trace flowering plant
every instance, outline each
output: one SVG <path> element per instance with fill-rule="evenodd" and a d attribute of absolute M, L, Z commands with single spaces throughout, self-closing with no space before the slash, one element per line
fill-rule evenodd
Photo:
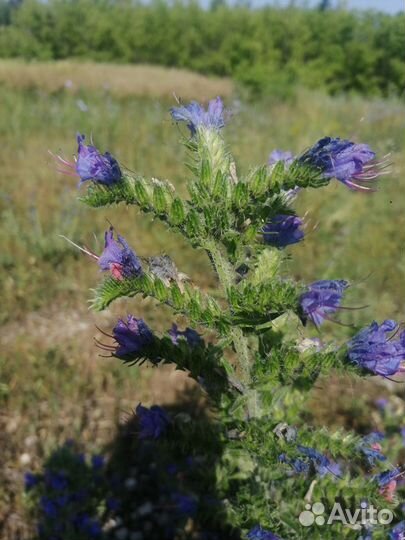
<path fill-rule="evenodd" d="M 191 176 L 187 181 L 188 199 L 182 198 L 169 181 L 143 178 L 125 170 L 110 153 L 101 154 L 94 146 L 85 146 L 81 135 L 76 165 L 65 163 L 83 182 L 92 180 L 81 200 L 92 208 L 118 204 L 135 205 L 186 238 L 195 249 L 204 250 L 217 276 L 218 290 L 210 295 L 189 280 L 166 254 L 141 260 L 122 236 L 115 240 L 112 227 L 105 235 L 105 250 L 99 255 L 81 249 L 96 259 L 101 270 L 109 274 L 94 292 L 92 307 L 99 312 L 121 297 L 150 297 L 170 307 L 175 315 L 187 316 L 190 326 L 180 330 L 176 324 L 161 336 L 135 314 L 120 320 L 98 345 L 126 364 L 150 363 L 157 368 L 167 362 L 188 373 L 200 386 L 214 415 L 216 428 L 224 447 L 215 469 L 217 489 L 232 528 L 242 538 L 251 540 L 274 539 L 385 538 L 388 530 L 383 524 L 364 521 L 351 526 L 339 522 L 329 526 L 304 526 L 297 517 L 309 502 L 320 501 L 329 509 L 338 500 L 351 510 L 364 502 L 393 509 L 397 502 L 395 491 L 403 472 L 384 460 L 378 436 L 361 437 L 352 432 L 331 432 L 304 424 L 300 415 L 308 393 L 319 377 L 334 370 L 365 378 L 371 374 L 391 377 L 402 371 L 405 358 L 405 334 L 394 321 L 374 322 L 340 347 L 322 344 L 319 340 L 301 339 L 302 331 L 291 333 L 291 320 L 298 325 L 314 324 L 317 328 L 345 308 L 341 303 L 350 283 L 342 279 L 319 280 L 307 285 L 284 277 L 285 248 L 305 240 L 305 224 L 291 206 L 298 191 L 304 188 L 320 188 L 337 179 L 352 191 L 374 191 L 374 180 L 385 171 L 386 162 L 376 160 L 375 153 L 366 145 L 327 136 L 296 158 L 289 152 L 273 151 L 268 162 L 241 175 L 221 133 L 230 115 L 219 98 L 210 102 L 207 109 L 195 102 L 171 108 L 173 121 L 187 124 L 183 142 L 189 152 Z M 172 420 L 161 407 L 146 408 L 140 405 L 136 410 L 140 426 L 139 439 L 163 440 L 171 431 Z M 193 498 L 193 504 L 183 501 L 185 510 L 192 517 L 199 502 Z M 394 538 L 403 525 L 399 524 L 389 534 Z"/>

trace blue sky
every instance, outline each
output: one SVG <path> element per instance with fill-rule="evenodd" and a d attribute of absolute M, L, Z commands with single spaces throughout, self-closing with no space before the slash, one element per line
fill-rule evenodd
<path fill-rule="evenodd" d="M 340 4 L 352 9 L 373 9 L 390 13 L 396 13 L 400 11 L 404 11 L 404 0 L 332 0 L 332 5 Z M 291 0 L 252 0 L 252 5 L 275 4 L 284 6 L 289 4 Z M 296 4 L 306 4 L 310 6 L 318 5 L 321 0 L 297 0 Z"/>

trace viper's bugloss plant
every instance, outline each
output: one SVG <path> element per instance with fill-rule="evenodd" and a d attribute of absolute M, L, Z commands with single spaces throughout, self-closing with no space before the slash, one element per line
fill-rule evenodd
<path fill-rule="evenodd" d="M 188 373 L 202 388 L 223 448 L 214 472 L 218 497 L 223 501 L 228 521 L 242 539 L 289 539 L 384 538 L 398 534 L 392 525 L 364 520 L 352 525 L 338 520 L 327 526 L 303 526 L 298 517 L 308 503 L 321 502 L 329 512 L 337 501 L 352 512 L 364 501 L 379 508 L 393 508 L 397 501 L 395 489 L 401 471 L 392 466 L 388 473 L 378 436 L 363 438 L 351 432 L 331 432 L 305 424 L 299 411 L 305 409 L 306 396 L 320 376 L 336 371 L 359 377 L 392 376 L 401 371 L 405 355 L 405 333 L 393 334 L 398 327 L 392 320 L 373 324 L 340 346 L 304 338 L 302 325 L 311 324 L 318 328 L 341 309 L 342 298 L 349 285 L 343 276 L 306 284 L 286 277 L 285 260 L 293 254 L 296 244 L 304 240 L 303 221 L 290 207 L 299 189 L 323 187 L 335 178 L 351 189 L 368 191 L 385 166 L 368 146 L 327 136 L 296 158 L 289 152 L 274 151 L 267 162 L 243 174 L 238 168 L 222 135 L 228 115 L 219 97 L 205 107 L 195 102 L 170 109 L 174 123 L 185 123 L 182 141 L 189 154 L 188 197 L 182 198 L 169 181 L 142 177 L 120 167 L 109 154 L 102 155 L 93 147 L 86 147 L 80 137 L 77 171 L 83 181 L 93 180 L 80 200 L 93 208 L 121 204 L 138 206 L 142 212 L 162 221 L 168 230 L 183 235 L 194 248 L 205 252 L 217 277 L 217 290 L 209 295 L 178 270 L 168 254 L 153 255 L 143 264 L 121 236 L 116 242 L 111 228 L 106 234 L 105 250 L 97 260 L 101 268 L 111 273 L 95 290 L 91 305 L 99 312 L 121 297 L 148 297 L 171 308 L 173 315 L 187 318 L 189 326 L 180 331 L 176 323 L 161 335 L 150 324 L 132 315 L 118 322 L 100 346 L 128 365 L 147 361 L 155 366 L 169 363 Z M 161 407 L 138 407 L 139 437 L 164 444 L 162 437 L 174 428 Z M 188 493 L 171 495 L 173 512 L 187 512 L 191 520 L 198 509 L 198 500 Z M 295 338 L 285 320 L 295 321 Z"/>

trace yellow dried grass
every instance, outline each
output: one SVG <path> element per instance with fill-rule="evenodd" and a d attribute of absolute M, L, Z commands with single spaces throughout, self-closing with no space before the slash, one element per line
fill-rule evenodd
<path fill-rule="evenodd" d="M 68 92 L 76 93 L 82 89 L 94 91 L 99 90 L 109 92 L 117 97 L 144 96 L 159 98 L 169 97 L 175 94 L 185 99 L 194 99 L 205 101 L 217 95 L 227 97 L 233 93 L 233 82 L 229 79 L 212 78 L 185 70 L 147 65 L 115 65 L 102 63 L 71 61 L 47 62 L 35 62 L 29 63 L 17 60 L 0 60 L 0 83 L 14 89 L 27 89 L 34 88 L 50 93 L 59 91 L 64 89 Z"/>

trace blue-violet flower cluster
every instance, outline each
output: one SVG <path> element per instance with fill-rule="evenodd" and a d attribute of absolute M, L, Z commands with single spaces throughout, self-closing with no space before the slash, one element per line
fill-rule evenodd
<path fill-rule="evenodd" d="M 203 128 L 219 130 L 225 126 L 225 112 L 223 103 L 220 97 L 209 101 L 207 109 L 206 109 L 196 101 L 193 101 L 187 105 L 182 105 L 178 107 L 174 107 L 170 110 L 172 118 L 177 122 L 186 122 L 191 134 L 194 135 L 198 128 Z"/>
<path fill-rule="evenodd" d="M 301 295 L 299 301 L 305 319 L 310 319 L 316 327 L 320 327 L 325 319 L 329 319 L 329 315 L 334 313 L 339 309 L 343 294 L 345 290 L 349 285 L 347 281 L 341 280 L 319 280 L 309 285 L 308 290 Z"/>
<path fill-rule="evenodd" d="M 365 184 L 377 178 L 380 174 L 384 164 L 375 161 L 375 154 L 367 144 L 356 144 L 348 140 L 338 138 L 324 137 L 302 155 L 298 160 L 302 163 L 307 164 L 318 168 L 326 178 L 336 178 L 353 190 L 371 190 Z"/>
<path fill-rule="evenodd" d="M 84 144 L 85 136 L 80 134 L 77 136 L 78 148 L 78 152 L 76 164 L 76 171 L 82 183 L 88 180 L 93 180 L 94 182 L 108 186 L 117 182 L 123 177 L 118 163 L 114 157 L 108 152 L 101 154 L 96 147 Z"/>
<path fill-rule="evenodd" d="M 266 244 L 276 247 L 281 248 L 300 242 L 304 237 L 304 233 L 302 229 L 303 224 L 303 220 L 297 216 L 280 214 L 272 218 L 263 228 L 263 239 Z"/>
<path fill-rule="evenodd" d="M 248 533 L 247 536 L 248 540 L 280 540 L 280 538 L 276 535 L 268 530 L 264 529 L 259 525 L 257 525 L 251 529 Z"/>
<path fill-rule="evenodd" d="M 403 363 L 405 356 L 405 331 L 403 331 L 396 336 L 394 332 L 398 330 L 399 326 L 394 320 L 386 320 L 380 325 L 374 321 L 371 325 L 361 331 L 348 342 L 348 355 L 350 360 L 358 366 L 374 374 L 384 376 L 391 376 L 405 370 Z"/>
<path fill-rule="evenodd" d="M 113 336 L 117 344 L 114 348 L 114 354 L 119 357 L 123 357 L 141 352 L 144 347 L 150 345 L 153 341 L 153 334 L 152 332 L 143 319 L 138 319 L 131 315 L 128 315 L 126 321 L 120 319 L 113 329 Z"/>
<path fill-rule="evenodd" d="M 105 244 L 104 249 L 98 260 L 98 264 L 102 271 L 110 271 L 113 277 L 120 280 L 129 277 L 138 276 L 142 274 L 142 268 L 141 263 L 135 252 L 131 249 L 126 241 L 121 235 L 117 234 L 117 240 L 114 239 L 114 230 L 112 226 L 108 231 L 105 232 Z"/>
<path fill-rule="evenodd" d="M 148 409 L 140 404 L 136 408 L 136 413 L 139 423 L 139 439 L 158 439 L 166 432 L 170 424 L 170 419 L 164 409 L 159 406 L 155 405 Z"/>

